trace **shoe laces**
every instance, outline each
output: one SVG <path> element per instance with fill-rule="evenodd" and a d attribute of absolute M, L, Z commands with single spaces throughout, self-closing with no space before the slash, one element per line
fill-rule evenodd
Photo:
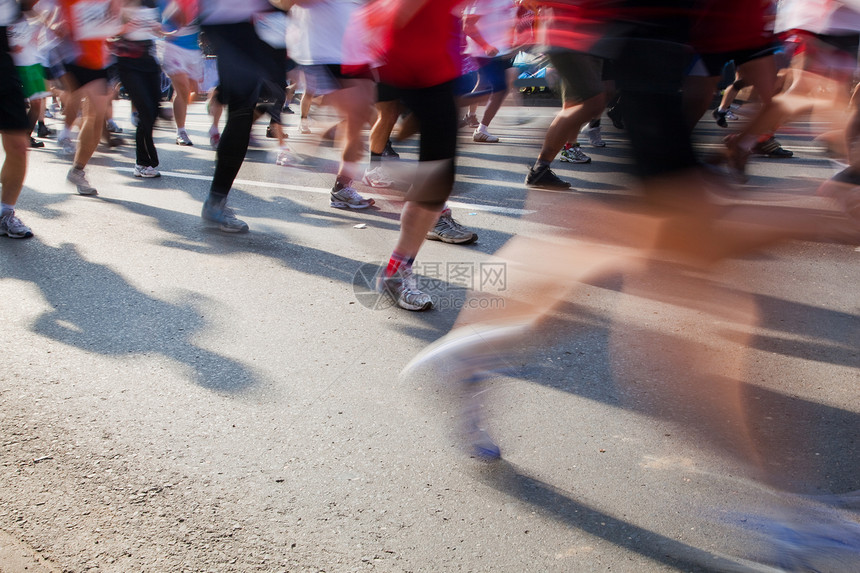
<path fill-rule="evenodd" d="M 440 216 L 437 224 L 444 227 L 448 230 L 460 232 L 468 232 L 464 226 L 455 220 L 452 216 L 450 212 L 443 212 Z"/>
<path fill-rule="evenodd" d="M 343 198 L 350 200 L 356 200 L 360 201 L 364 198 L 350 185 L 343 187 L 335 193 L 338 197 Z"/>

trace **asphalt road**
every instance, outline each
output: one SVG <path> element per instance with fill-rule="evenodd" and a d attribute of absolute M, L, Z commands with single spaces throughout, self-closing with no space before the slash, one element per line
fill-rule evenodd
<path fill-rule="evenodd" d="M 503 450 L 504 461 L 488 466 L 464 456 L 447 435 L 456 418 L 444 402 L 445 385 L 430 377 L 400 380 L 397 375 L 412 356 L 452 327 L 469 281 L 480 281 L 499 247 L 515 235 L 551 231 L 559 225 L 537 194 L 528 202 L 523 182 L 554 108 L 505 109 L 492 128 L 503 142 L 477 145 L 462 131 L 454 216 L 481 236 L 474 246 L 427 243 L 419 259 L 419 271 L 435 277 L 437 310 L 414 314 L 371 299 L 360 288 L 362 269 L 386 259 L 397 237 L 400 195 L 371 191 L 377 210 L 347 213 L 327 206 L 338 151 L 318 137 L 332 118 L 321 111 L 309 137 L 290 127 L 290 143 L 308 159 L 300 168 L 275 166 L 275 151 L 262 122 L 229 201 L 252 232 L 234 237 L 204 228 L 199 212 L 214 165 L 203 104 L 194 106 L 188 125 L 195 147 L 178 147 L 166 122 L 156 132 L 163 176 L 152 181 L 132 178 L 133 146 L 97 151 L 88 171 L 99 197 L 79 197 L 64 179 L 70 163 L 52 143 L 33 153 L 18 213 L 37 235 L 27 241 L 0 240 L 0 531 L 0 571 L 49 571 L 605 571 L 628 572 L 746 570 L 742 559 L 761 549 L 746 520 L 777 505 L 778 496 L 695 433 L 696 421 L 655 408 L 651 385 L 661 378 L 636 352 L 667 351 L 696 337 L 687 310 L 663 301 L 647 312 L 620 291 L 618 277 L 581 288 L 560 307 L 539 350 L 493 381 L 487 414 Z M 855 245 L 823 242 L 791 242 L 726 264 L 715 279 L 740 300 L 753 300 L 762 316 L 745 355 L 748 400 L 776 450 L 796 443 L 796 455 L 772 461 L 797 493 L 838 494 L 860 490 L 858 444 L 860 400 L 860 254 Z M 790 203 L 836 170 L 806 123 L 779 137 L 797 155 L 789 160 L 753 160 L 749 186 L 737 190 L 758 200 Z M 575 184 L 568 200 L 624 198 L 631 180 L 623 136 L 605 122 L 606 149 L 583 148 L 595 159 L 590 165 L 558 164 L 555 171 Z M 706 149 L 714 149 L 721 131 L 706 120 L 699 131 Z M 712 341 L 714 354 L 737 352 L 728 336 Z M 414 160 L 418 144 L 413 139 L 396 146 L 406 161 Z M 119 103 L 116 118 L 129 130 L 127 104 Z M 638 344 L 644 339 L 662 341 L 658 348 Z"/>

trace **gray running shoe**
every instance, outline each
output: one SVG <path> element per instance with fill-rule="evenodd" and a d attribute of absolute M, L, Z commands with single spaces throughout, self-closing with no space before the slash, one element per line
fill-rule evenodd
<path fill-rule="evenodd" d="M 441 214 L 434 228 L 426 234 L 426 239 L 440 241 L 451 244 L 470 244 L 476 242 L 478 238 L 477 234 L 469 230 L 453 219 L 450 209 L 445 209 Z"/>
<path fill-rule="evenodd" d="M 375 204 L 375 199 L 365 199 L 350 185 L 336 189 L 331 190 L 331 197 L 330 206 L 335 208 L 344 209 L 362 209 L 367 208 Z"/>
<path fill-rule="evenodd" d="M 416 280 L 411 267 L 401 267 L 401 269 L 396 273 L 390 277 L 381 277 L 381 281 L 380 290 L 387 292 L 400 307 L 407 310 L 416 311 L 421 311 L 430 309 L 433 305 L 432 297 L 418 289 Z"/>
<path fill-rule="evenodd" d="M 211 226 L 217 226 L 221 231 L 231 233 L 244 233 L 249 231 L 249 227 L 244 221 L 237 219 L 232 209 L 226 206 L 227 200 L 227 196 L 220 200 L 213 201 L 210 196 L 204 203 L 201 215 L 202 219 Z"/>
<path fill-rule="evenodd" d="M 91 196 L 98 195 L 98 191 L 88 181 L 84 170 L 72 167 L 67 174 L 67 180 L 76 185 L 77 191 L 80 195 Z"/>
<path fill-rule="evenodd" d="M 0 216 L 0 236 L 7 236 L 11 238 L 18 239 L 29 238 L 33 236 L 31 229 L 25 225 L 15 214 L 15 210 L 8 210 Z"/>
<path fill-rule="evenodd" d="M 560 160 L 563 162 L 584 164 L 589 163 L 593 160 L 584 153 L 578 144 L 562 150 L 560 156 Z"/>
<path fill-rule="evenodd" d="M 74 155 L 76 150 L 76 146 L 74 142 L 70 137 L 66 136 L 58 139 L 57 143 L 61 150 L 63 154 L 68 155 Z"/>

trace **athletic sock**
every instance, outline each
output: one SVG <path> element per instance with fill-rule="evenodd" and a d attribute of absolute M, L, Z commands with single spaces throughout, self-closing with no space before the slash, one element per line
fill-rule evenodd
<path fill-rule="evenodd" d="M 385 276 L 390 277 L 397 273 L 402 268 L 411 268 L 415 258 L 407 256 L 394 251 L 392 254 L 385 271 Z"/>

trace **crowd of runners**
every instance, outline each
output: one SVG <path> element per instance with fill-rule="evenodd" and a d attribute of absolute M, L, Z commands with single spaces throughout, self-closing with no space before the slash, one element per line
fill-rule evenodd
<path fill-rule="evenodd" d="M 228 206 L 228 198 L 247 151 L 253 122 L 268 115 L 267 135 L 279 141 L 278 164 L 295 161 L 282 123 L 297 90 L 301 93 L 299 130 L 309 134 L 312 105 L 332 106 L 342 119 L 336 128 L 342 158 L 331 175 L 331 208 L 366 209 L 375 201 L 358 190 L 393 186 L 392 168 L 398 157 L 391 135 L 420 137 L 418 160 L 411 172 L 396 243 L 379 277 L 379 288 L 407 310 L 427 310 L 433 305 L 411 271 L 425 239 L 469 245 L 478 235 L 455 221 L 447 202 L 456 184 L 457 131 L 468 125 L 475 143 L 491 145 L 501 140 L 490 130 L 501 105 L 516 95 L 517 57 L 539 57 L 557 83 L 562 103 L 524 180 L 531 193 L 556 192 L 557 215 L 590 213 L 612 237 L 578 231 L 555 237 L 515 237 L 497 255 L 529 296 L 489 312 L 466 308 L 451 333 L 422 353 L 406 370 L 440 364 L 463 392 L 465 438 L 474 455 L 495 460 L 501 453 L 484 428 L 479 401 L 481 382 L 529 339 L 552 308 L 576 285 L 610 271 L 642 276 L 643 261 L 673 261 L 679 266 L 660 275 L 661 284 L 686 280 L 690 269 L 706 273 L 718 262 L 787 239 L 860 236 L 860 99 L 855 88 L 860 37 L 860 1 L 755 0 L 619 1 L 581 0 L 198 0 L 0 0 L 3 36 L 0 122 L 5 153 L 0 234 L 17 239 L 33 234 L 14 212 L 26 171 L 28 147 L 40 147 L 53 136 L 58 152 L 70 157 L 68 180 L 80 195 L 97 195 L 88 164 L 100 141 L 114 145 L 119 128 L 111 115 L 111 103 L 121 88 L 135 108 L 135 177 L 158 177 L 159 160 L 152 133 L 164 99 L 163 76 L 170 77 L 177 146 L 194 146 L 185 128 L 186 109 L 203 90 L 203 61 L 217 61 L 217 78 L 209 77 L 207 105 L 212 118 L 209 143 L 216 149 L 210 191 L 202 207 L 202 220 L 230 234 L 250 231 Z M 846 168 L 814 192 L 827 209 L 785 209 L 746 204 L 717 208 L 711 197 L 743 178 L 749 156 L 792 157 L 774 138 L 781 127 L 808 113 L 833 127 L 819 134 Z M 600 148 L 603 117 L 628 134 L 640 201 L 634 209 L 594 204 L 569 192 L 572 185 L 552 172 L 553 161 L 590 162 L 577 138 Z M 759 468 L 763 482 L 778 484 L 747 428 L 720 427 L 715 433 L 737 445 L 736 456 Z M 727 130 L 718 159 L 702 160 L 692 145 L 693 128 L 704 118 Z M 726 390 L 700 396 L 703 425 L 716 405 L 743 409 Z M 832 519 L 822 526 L 828 535 L 845 535 L 856 559 L 857 525 Z M 817 529 L 788 548 L 802 556 L 815 551 Z M 743 94 L 746 121 L 730 123 L 738 94 Z M 53 135 L 43 119 L 62 113 L 63 126 Z M 708 297 L 694 288 L 688 292 L 691 306 Z M 754 313 L 737 312 L 735 321 L 754 323 Z M 734 71 L 723 95 L 719 91 L 728 68 Z"/>

